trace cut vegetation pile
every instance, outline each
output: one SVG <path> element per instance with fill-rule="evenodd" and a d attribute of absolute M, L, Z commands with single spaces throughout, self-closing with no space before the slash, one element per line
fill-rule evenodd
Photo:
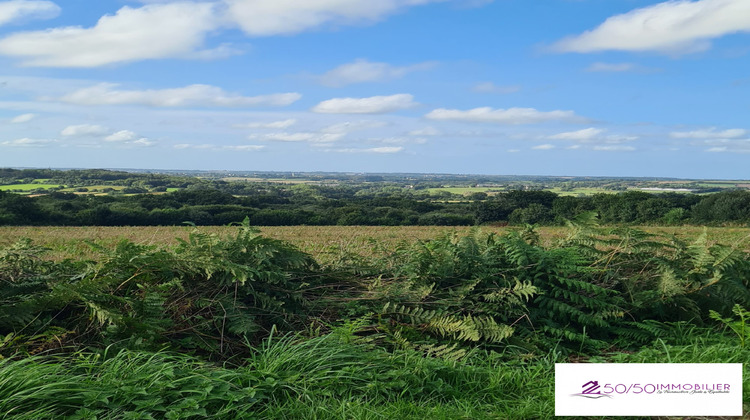
<path fill-rule="evenodd" d="M 594 226 L 592 217 L 581 217 L 555 245 L 542 245 L 534 229 L 517 230 L 500 236 L 473 231 L 463 236 L 447 234 L 373 255 L 342 250 L 323 264 L 286 242 L 262 236 L 245 222 L 228 238 L 196 230 L 175 246 L 146 246 L 124 240 L 112 248 L 92 243 L 87 257 L 54 262 L 44 258 L 45 249 L 26 239 L 0 251 L 0 418 L 142 419 L 253 418 L 545 418 L 553 416 L 553 363 L 571 360 L 626 362 L 744 362 L 750 357 L 748 320 L 750 259 L 740 248 L 710 243 L 704 234 L 690 244 L 627 228 L 603 230 Z M 750 401 L 750 384 L 745 383 L 745 402 Z"/>

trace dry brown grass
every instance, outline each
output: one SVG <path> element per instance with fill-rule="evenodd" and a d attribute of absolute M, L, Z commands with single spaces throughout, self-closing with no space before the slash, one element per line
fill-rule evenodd
<path fill-rule="evenodd" d="M 321 261 L 326 261 L 328 256 L 344 251 L 369 256 L 379 253 L 383 249 L 393 249 L 400 244 L 432 239 L 446 232 L 469 233 L 470 227 L 407 226 L 403 227 L 375 226 L 285 226 L 281 227 L 262 227 L 261 231 L 266 236 L 290 242 Z M 50 248 L 49 257 L 56 260 L 72 257 L 87 257 L 95 255 L 85 241 L 89 240 L 107 247 L 113 247 L 119 240 L 126 239 L 139 244 L 169 246 L 177 244 L 177 238 L 187 239 L 192 227 L 167 227 L 0 227 L 0 248 L 23 238 L 29 238 L 36 243 Z M 743 248 L 750 249 L 750 228 L 708 228 L 709 241 L 727 244 L 742 243 Z M 697 237 L 703 231 L 703 227 L 643 227 L 646 231 L 662 235 L 674 235 L 687 240 Z M 538 228 L 543 244 L 550 245 L 567 234 L 566 228 L 555 227 Z M 200 227 L 199 231 L 225 236 L 235 234 L 237 227 Z M 481 227 L 482 232 L 504 233 L 511 229 L 507 227 Z"/>

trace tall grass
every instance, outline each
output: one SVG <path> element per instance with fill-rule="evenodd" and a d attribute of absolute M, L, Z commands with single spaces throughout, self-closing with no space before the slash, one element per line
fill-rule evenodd
<path fill-rule="evenodd" d="M 426 357 L 415 351 L 388 352 L 361 342 L 347 342 L 334 333 L 310 338 L 288 335 L 268 338 L 240 367 L 212 365 L 185 355 L 128 351 L 80 354 L 65 359 L 34 356 L 20 360 L 0 360 L 0 419 L 198 419 L 202 418 L 231 419 L 264 418 L 285 419 L 541 419 L 554 417 L 554 363 L 561 360 L 555 352 L 528 359 L 513 351 L 502 354 L 475 351 L 459 362 Z M 661 340 L 633 354 L 620 353 L 591 358 L 591 362 L 648 363 L 672 361 L 689 363 L 742 362 L 750 359 L 750 351 L 737 347 L 733 337 L 702 330 L 688 343 L 676 345 Z M 745 366 L 744 402 L 750 401 L 750 377 Z"/>

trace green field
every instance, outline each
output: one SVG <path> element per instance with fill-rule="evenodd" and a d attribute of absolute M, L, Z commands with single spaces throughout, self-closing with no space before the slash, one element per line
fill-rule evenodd
<path fill-rule="evenodd" d="M 478 229 L 470 227 L 413 226 L 276 226 L 272 227 L 259 227 L 263 235 L 276 239 L 287 241 L 325 263 L 343 254 L 351 254 L 371 257 L 380 253 L 394 251 L 398 246 L 428 240 L 447 233 L 465 235 Z M 148 226 L 108 227 L 36 227 L 0 226 L 0 246 L 6 246 L 23 238 L 28 238 L 40 245 L 50 249 L 47 257 L 57 261 L 78 256 L 93 256 L 95 252 L 86 242 L 90 240 L 107 247 L 113 247 L 121 240 L 125 239 L 139 244 L 159 246 L 176 246 L 180 239 L 187 239 L 193 228 L 181 226 L 152 227 Z M 706 231 L 709 244 L 720 243 L 734 245 L 750 252 L 750 228 L 732 227 L 697 227 L 693 226 L 663 227 L 646 226 L 639 228 L 662 238 L 676 238 L 686 241 L 692 241 Z M 568 230 L 564 227 L 538 227 L 537 231 L 544 246 L 552 246 L 567 236 Z M 227 226 L 200 227 L 201 231 L 216 235 L 228 235 L 237 228 Z M 501 235 L 520 228 L 487 226 L 478 228 L 480 232 Z"/>
<path fill-rule="evenodd" d="M 494 191 L 498 191 L 503 188 L 497 187 L 494 188 L 490 187 L 442 187 L 440 188 L 428 188 L 424 190 L 427 191 L 431 194 L 436 194 L 442 192 L 448 192 L 452 194 L 467 195 L 478 192 L 483 192 L 488 193 Z"/>
<path fill-rule="evenodd" d="M 63 192 L 77 192 L 76 190 L 79 188 L 85 188 L 89 191 L 82 193 L 97 193 L 101 192 L 106 189 L 109 189 L 117 191 L 125 189 L 127 187 L 123 186 L 109 185 L 99 184 L 101 185 L 95 185 L 76 187 L 71 187 L 60 190 Z"/>
<path fill-rule="evenodd" d="M 576 188 L 563 190 L 562 188 L 556 188 L 545 189 L 545 191 L 553 192 L 561 196 L 586 196 L 593 195 L 599 193 L 614 193 L 613 191 L 607 190 L 600 188 Z"/>
<path fill-rule="evenodd" d="M 0 191 L 13 191 L 15 190 L 27 192 L 39 189 L 45 189 L 58 188 L 63 186 L 56 184 L 54 184 L 28 183 L 30 184 L 18 184 L 4 185 L 0 185 Z"/>
<path fill-rule="evenodd" d="M 467 196 L 473 193 L 480 192 L 488 193 L 489 195 L 493 195 L 500 191 L 506 191 L 507 187 L 442 187 L 440 188 L 430 188 L 426 189 L 430 194 L 435 195 L 441 192 L 450 192 L 448 193 Z M 606 190 L 602 188 L 576 188 L 563 190 L 563 188 L 557 187 L 552 188 L 546 188 L 542 190 L 553 192 L 561 196 L 586 196 L 601 193 L 615 193 L 614 191 Z"/>

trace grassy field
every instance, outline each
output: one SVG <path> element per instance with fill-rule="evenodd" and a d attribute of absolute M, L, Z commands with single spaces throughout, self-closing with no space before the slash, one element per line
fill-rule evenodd
<path fill-rule="evenodd" d="M 4 185 L 0 185 L 0 191 L 14 191 L 12 190 L 26 191 L 26 192 L 35 190 L 40 189 L 48 189 L 62 187 L 58 184 L 44 184 L 30 183 L 28 184 L 18 184 Z"/>
<path fill-rule="evenodd" d="M 481 192 L 487 193 L 491 195 L 497 194 L 498 191 L 504 190 L 504 187 L 444 187 L 440 188 L 430 188 L 425 190 L 435 195 L 441 192 L 448 192 L 450 193 L 468 196 L 472 193 Z M 599 193 L 614 193 L 613 191 L 600 188 L 575 188 L 568 190 L 564 190 L 559 187 L 547 188 L 543 190 L 553 192 L 561 196 L 572 196 L 591 195 Z"/>
<path fill-rule="evenodd" d="M 322 262 L 342 252 L 347 252 L 370 256 L 394 249 L 401 244 L 433 239 L 442 234 L 454 232 L 460 235 L 468 233 L 473 227 L 405 226 L 281 226 L 277 227 L 259 227 L 265 236 L 290 242 Z M 77 255 L 91 255 L 90 246 L 84 241 L 91 241 L 109 247 L 124 239 L 147 245 L 177 245 L 177 238 L 186 239 L 193 228 L 176 226 L 158 227 L 22 227 L 2 226 L 0 230 L 0 247 L 29 237 L 33 242 L 50 248 L 49 258 L 58 260 Z M 750 228 L 728 227 L 706 227 L 709 242 L 735 245 L 750 252 Z M 672 236 L 688 241 L 695 239 L 704 231 L 704 227 L 682 226 L 678 227 L 640 227 L 643 231 L 668 237 Z M 565 227 L 539 227 L 538 231 L 545 246 L 549 246 L 569 234 Z M 226 236 L 234 233 L 237 228 L 225 226 L 199 227 L 202 232 Z M 500 234 L 518 228 L 485 226 L 480 228 L 482 232 Z"/>
<path fill-rule="evenodd" d="M 220 179 L 228 182 L 263 182 L 285 184 L 317 184 L 321 182 L 314 180 L 296 179 L 274 178 L 242 177 L 226 177 Z"/>
<path fill-rule="evenodd" d="M 125 186 L 103 185 L 93 185 L 91 186 L 74 187 L 62 189 L 61 192 L 76 192 L 76 188 L 86 188 L 89 193 L 100 192 L 108 188 L 112 190 L 122 190 L 126 188 Z"/>
<path fill-rule="evenodd" d="M 560 188 L 550 188 L 544 190 L 548 191 L 553 192 L 561 196 L 577 196 L 586 195 L 584 196 L 593 195 L 599 193 L 613 193 L 613 191 L 606 190 L 601 188 L 575 188 L 568 190 L 564 190 Z"/>
<path fill-rule="evenodd" d="M 437 194 L 441 192 L 448 192 L 452 194 L 468 195 L 472 193 L 481 192 L 487 193 L 500 190 L 502 188 L 496 187 L 444 187 L 440 188 L 430 188 L 426 189 L 429 193 L 433 195 Z"/>

